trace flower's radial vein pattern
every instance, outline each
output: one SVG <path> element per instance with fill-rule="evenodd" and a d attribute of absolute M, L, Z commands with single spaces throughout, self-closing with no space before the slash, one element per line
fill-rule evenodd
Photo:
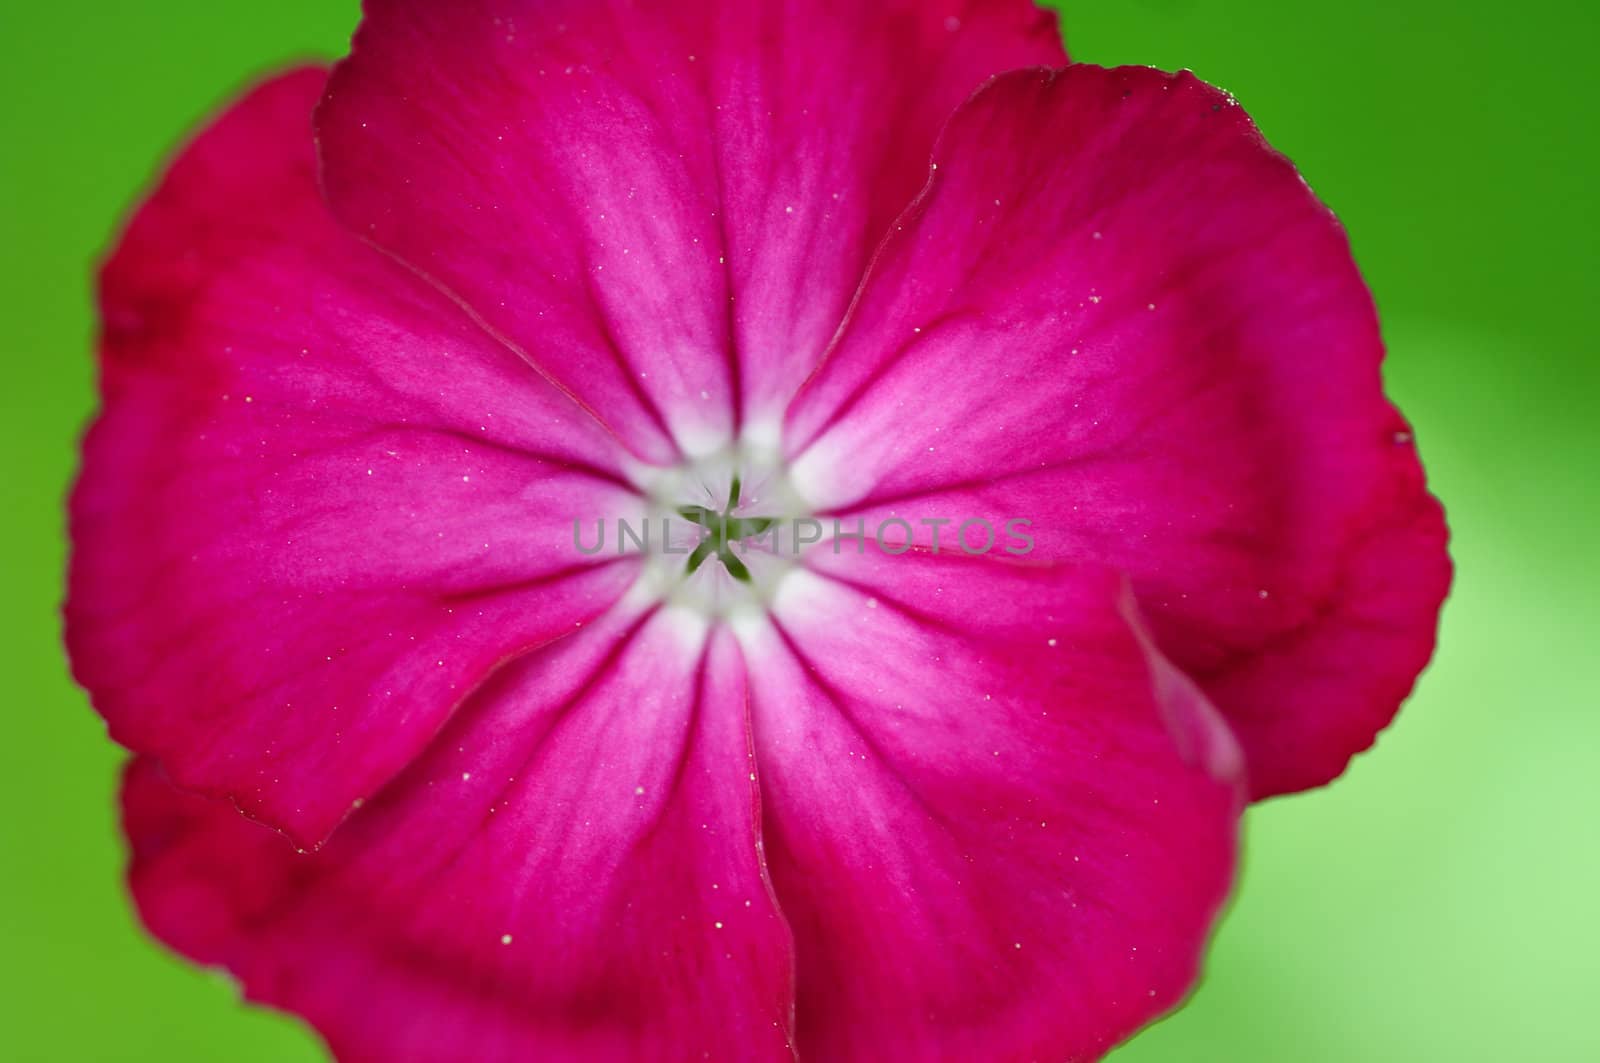
<path fill-rule="evenodd" d="M 71 517 L 75 546 L 65 621 L 75 668 L 120 742 L 160 757 L 183 785 L 227 795 L 307 848 L 321 842 L 356 799 L 370 796 L 424 747 L 454 707 L 498 663 L 600 614 L 633 579 L 632 562 L 570 551 L 572 513 L 613 510 L 630 499 L 606 434 L 552 387 L 406 271 L 342 233 L 317 198 L 308 117 L 326 76 L 310 70 L 274 82 L 241 104 L 187 152 L 130 227 L 102 275 L 105 414 L 89 433 Z"/>
<path fill-rule="evenodd" d="M 835 331 L 874 246 L 926 177 L 929 151 L 942 122 L 988 77 L 1006 69 L 1065 61 L 1054 18 L 1019 0 L 941 0 L 625 3 L 620 0 L 553 0 L 536 6 L 517 0 L 376 0 L 317 117 L 331 205 L 351 227 L 439 281 L 601 416 L 640 457 L 663 461 L 723 444 L 737 425 L 773 431 L 787 399 Z"/>
<path fill-rule="evenodd" d="M 1198 679 L 1241 735 L 1257 797 L 1327 782 L 1385 726 L 1433 649 L 1434 621 L 1449 581 L 1442 512 L 1425 490 L 1409 427 L 1383 397 L 1379 374 L 1383 350 L 1372 305 L 1338 224 L 1229 96 L 1187 75 L 1076 65 L 1058 73 L 1018 71 L 996 80 L 956 115 L 938 147 L 936 175 L 887 243 L 835 348 L 791 409 L 785 438 L 798 489 L 820 509 L 871 522 L 902 513 L 1032 520 L 1037 556 L 1101 562 L 1129 572 L 1163 650 Z"/>
<path fill-rule="evenodd" d="M 1425 493 L 1408 430 L 1381 395 L 1376 319 L 1338 226 L 1227 97 L 1186 76 L 1063 65 L 1054 18 L 1019 0 L 626 3 L 620 0 L 371 0 L 351 56 L 332 74 L 300 70 L 255 90 L 190 146 L 133 221 L 103 273 L 103 395 L 75 494 L 67 631 L 75 671 L 134 758 L 123 791 L 134 895 L 151 930 L 189 957 L 236 973 L 251 998 L 303 1014 L 344 1060 L 1092 1059 L 1183 997 L 1230 882 L 1242 800 L 1326 781 L 1387 721 L 1427 657 L 1448 572 L 1439 509 Z M 577 530 L 648 516 L 702 537 L 691 549 L 583 547 Z M 1029 557 L 965 557 L 950 521 L 1030 521 Z M 902 521 L 918 544 L 904 552 L 822 531 L 831 518 Z M 797 528 L 815 515 L 820 542 L 800 551 Z"/>
<path fill-rule="evenodd" d="M 786 582 L 770 618 L 745 632 L 757 753 L 763 772 L 767 858 L 797 945 L 799 1047 L 816 1059 L 1090 1059 L 1179 999 L 1195 976 L 1201 948 L 1231 880 L 1240 759 L 1224 726 L 1203 699 L 1139 638 L 1120 577 L 1103 569 L 1009 564 L 959 555 L 817 554 L 814 567 Z M 1190 736 L 1196 754 L 1185 760 L 1174 732 Z"/>
<path fill-rule="evenodd" d="M 148 761 L 133 766 L 123 792 L 129 831 L 135 845 L 132 885 L 150 927 L 194 959 L 231 967 L 253 997 L 306 1014 L 342 1058 L 362 1060 L 607 1059 L 787 1059 L 792 989 L 789 936 L 761 877 L 740 655 L 728 631 L 658 611 L 645 618 L 622 611 L 503 670 L 460 709 L 436 744 L 317 853 L 304 857 L 224 805 L 180 796 Z"/>

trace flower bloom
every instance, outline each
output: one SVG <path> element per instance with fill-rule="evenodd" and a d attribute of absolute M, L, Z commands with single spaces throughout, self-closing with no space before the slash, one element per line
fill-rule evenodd
<path fill-rule="evenodd" d="M 73 507 L 68 639 L 77 675 L 133 759 L 123 792 L 135 899 L 153 933 L 189 957 L 233 971 L 250 997 L 304 1015 L 346 1060 L 1095 1059 L 1185 994 L 1232 876 L 1237 818 L 1244 801 L 1328 782 L 1389 720 L 1427 659 L 1449 575 L 1442 513 L 1426 492 L 1408 427 L 1382 395 L 1376 315 L 1338 224 L 1227 95 L 1187 75 L 1066 64 L 1054 19 L 1021 0 L 681 0 L 371 0 L 350 57 L 332 71 L 293 71 L 251 92 L 189 146 L 129 226 L 103 273 L 103 413 L 89 434 Z M 573 526 L 654 516 L 742 537 L 782 520 L 826 529 L 803 549 L 576 550 Z M 1026 528 L 1028 551 L 956 549 L 984 528 Z M 901 529 L 902 541 L 846 540 L 857 524 Z"/>

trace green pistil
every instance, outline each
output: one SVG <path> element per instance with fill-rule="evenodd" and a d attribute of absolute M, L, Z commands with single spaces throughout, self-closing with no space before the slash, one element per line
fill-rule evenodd
<path fill-rule="evenodd" d="M 690 522 L 707 529 L 710 534 L 690 554 L 687 563 L 687 573 L 693 573 L 710 557 L 715 555 L 734 578 L 747 583 L 751 582 L 751 575 L 746 565 L 732 552 L 731 544 L 765 532 L 775 523 L 775 518 L 764 517 L 750 518 L 734 517 L 731 512 L 739 505 L 741 486 L 739 478 L 735 477 L 732 482 L 729 500 L 723 511 L 719 513 L 703 506 L 685 506 L 678 509 L 679 515 Z"/>

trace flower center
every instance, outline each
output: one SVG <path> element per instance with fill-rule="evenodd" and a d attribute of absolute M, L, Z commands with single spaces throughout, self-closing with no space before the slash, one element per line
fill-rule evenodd
<path fill-rule="evenodd" d="M 720 513 L 699 505 L 680 506 L 678 512 L 685 520 L 705 530 L 705 537 L 691 553 L 686 564 L 686 573 L 693 573 L 710 557 L 715 556 L 735 579 L 745 583 L 752 583 L 752 577 L 748 568 L 735 552 L 737 547 L 758 539 L 777 526 L 778 517 L 741 517 L 734 514 L 739 506 L 742 486 L 740 476 L 734 474 L 728 500 Z"/>
<path fill-rule="evenodd" d="M 707 617 L 725 618 L 743 611 L 765 611 L 785 576 L 795 567 L 810 519 L 810 509 L 795 491 L 778 455 L 745 445 L 733 447 L 674 468 L 641 470 L 635 477 L 650 504 L 651 520 L 658 534 L 647 548 L 641 589 L 652 598 L 689 608 Z"/>

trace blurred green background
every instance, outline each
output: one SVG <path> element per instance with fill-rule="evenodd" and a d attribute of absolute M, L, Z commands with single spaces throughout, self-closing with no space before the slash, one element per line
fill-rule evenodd
<path fill-rule="evenodd" d="M 1079 60 L 1189 68 L 1233 91 L 1344 220 L 1386 318 L 1390 390 L 1413 419 L 1433 483 L 1450 511 L 1459 574 L 1437 658 L 1397 725 L 1330 790 L 1273 802 L 1250 814 L 1243 882 L 1193 1003 L 1116 1054 L 1116 1061 L 1600 1061 L 1594 994 L 1600 990 L 1600 614 L 1595 564 L 1600 464 L 1600 240 L 1595 217 L 1600 174 L 1593 50 L 1600 19 L 1592 3 L 1348 2 L 1067 2 L 1061 3 L 1069 46 Z M 64 670 L 56 614 L 64 555 L 61 504 L 92 398 L 90 269 L 121 217 L 180 138 L 248 79 L 297 57 L 340 54 L 358 15 L 354 0 L 219 4 L 211 0 L 30 4 L 0 4 L 0 338 L 4 362 L 0 544 L 9 598 L 0 623 L 7 729 L 0 747 L 0 1058 L 12 1060 L 314 1060 L 318 1043 L 291 1020 L 236 1005 L 230 984 L 172 959 L 143 938 L 124 898 L 112 796 L 119 755 Z"/>

